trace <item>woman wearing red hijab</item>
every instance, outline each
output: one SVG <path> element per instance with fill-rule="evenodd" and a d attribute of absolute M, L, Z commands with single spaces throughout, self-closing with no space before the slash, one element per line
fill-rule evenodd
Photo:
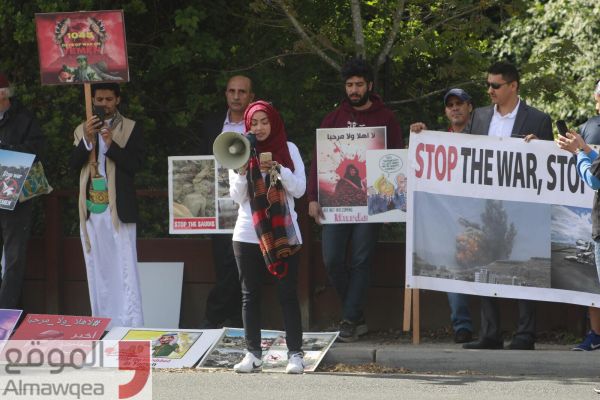
<path fill-rule="evenodd" d="M 236 172 L 230 169 L 230 196 L 239 204 L 238 215 L 233 235 L 233 247 L 242 286 L 242 311 L 247 349 L 247 353 L 243 360 L 234 366 L 234 370 L 241 373 L 258 372 L 262 369 L 260 310 L 262 282 L 266 270 L 277 277 L 278 297 L 283 313 L 288 351 L 287 373 L 302 373 L 304 369 L 300 308 L 297 297 L 298 251 L 302 242 L 294 205 L 294 198 L 299 198 L 305 193 L 306 181 L 303 162 L 297 147 L 288 141 L 281 117 L 272 104 L 258 100 L 247 107 L 244 118 L 246 131 L 252 131 L 256 138 L 255 152 L 251 155 L 247 167 Z M 272 160 L 259 161 L 257 155 L 268 152 L 272 153 Z"/>

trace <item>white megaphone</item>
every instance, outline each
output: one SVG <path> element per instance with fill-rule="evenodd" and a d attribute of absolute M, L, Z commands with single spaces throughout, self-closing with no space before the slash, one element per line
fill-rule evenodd
<path fill-rule="evenodd" d="M 237 169 L 243 166 L 248 160 L 256 137 L 250 131 L 246 136 L 236 132 L 222 132 L 215 140 L 213 144 L 213 153 L 218 163 L 225 168 L 230 169 Z"/>

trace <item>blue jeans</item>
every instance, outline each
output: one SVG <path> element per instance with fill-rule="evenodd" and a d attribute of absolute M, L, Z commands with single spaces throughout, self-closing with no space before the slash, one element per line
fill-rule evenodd
<path fill-rule="evenodd" d="M 324 263 L 330 280 L 336 291 L 342 303 L 342 318 L 356 323 L 363 318 L 363 309 L 368 292 L 371 260 L 372 254 L 378 239 L 378 234 L 381 224 L 331 224 L 322 226 L 322 250 Z M 346 263 L 347 248 L 351 240 L 351 244 L 349 263 Z"/>
<path fill-rule="evenodd" d="M 469 296 L 461 293 L 447 293 L 451 314 L 451 322 L 455 333 L 462 329 L 473 332 L 472 322 L 469 307 Z"/>

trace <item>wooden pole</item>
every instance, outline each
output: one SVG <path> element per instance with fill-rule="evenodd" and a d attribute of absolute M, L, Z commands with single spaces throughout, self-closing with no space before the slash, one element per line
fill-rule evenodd
<path fill-rule="evenodd" d="M 92 103 L 92 99 L 91 84 L 87 82 L 84 85 L 85 104 L 86 110 L 86 120 L 92 117 L 93 113 Z M 96 159 L 96 142 L 97 138 L 92 139 L 92 149 L 89 156 L 89 162 L 91 166 L 90 171 L 90 178 L 92 179 L 98 176 L 97 164 Z"/>
<path fill-rule="evenodd" d="M 403 331 L 406 332 L 410 331 L 410 325 L 412 305 L 412 289 L 405 287 L 404 292 L 404 301 L 403 324 Z"/>

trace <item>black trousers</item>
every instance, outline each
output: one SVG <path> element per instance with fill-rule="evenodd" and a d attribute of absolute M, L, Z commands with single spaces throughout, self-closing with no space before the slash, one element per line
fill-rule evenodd
<path fill-rule="evenodd" d="M 498 304 L 498 299 L 490 297 L 481 297 L 481 325 L 480 338 L 486 338 L 498 341 L 502 340 L 500 324 L 500 316 Z M 535 302 L 530 300 L 518 300 L 519 318 L 516 332 L 514 338 L 524 342 L 535 343 Z"/>
<path fill-rule="evenodd" d="M 261 345 L 261 330 L 260 326 L 261 318 L 261 296 L 263 280 L 267 272 L 266 265 L 258 244 L 233 241 L 233 248 L 239 270 L 242 292 L 242 314 L 244 325 L 247 349 L 260 359 L 262 354 Z M 302 331 L 300 309 L 297 295 L 298 253 L 287 259 L 288 265 L 288 273 L 283 279 L 277 279 L 277 289 L 279 302 L 282 309 L 286 335 L 286 342 L 289 354 L 300 352 L 302 347 Z"/>
<path fill-rule="evenodd" d="M 22 203 L 18 203 L 13 211 L 4 210 L 0 210 L 0 231 L 2 246 L 0 249 L 0 256 L 4 251 L 5 265 L 5 271 L 2 275 L 0 289 L 0 308 L 14 309 L 18 307 L 25 274 L 26 264 L 26 255 L 27 245 L 31 232 L 32 206 L 32 200 Z"/>
<path fill-rule="evenodd" d="M 241 321 L 242 304 L 241 297 L 242 297 L 238 269 L 232 246 L 232 235 L 212 235 L 213 262 L 215 271 L 216 281 L 214 286 L 209 293 L 206 305 L 206 319 L 216 325 L 221 325 L 225 320 L 229 320 L 228 323 L 233 324 L 237 321 Z"/>

